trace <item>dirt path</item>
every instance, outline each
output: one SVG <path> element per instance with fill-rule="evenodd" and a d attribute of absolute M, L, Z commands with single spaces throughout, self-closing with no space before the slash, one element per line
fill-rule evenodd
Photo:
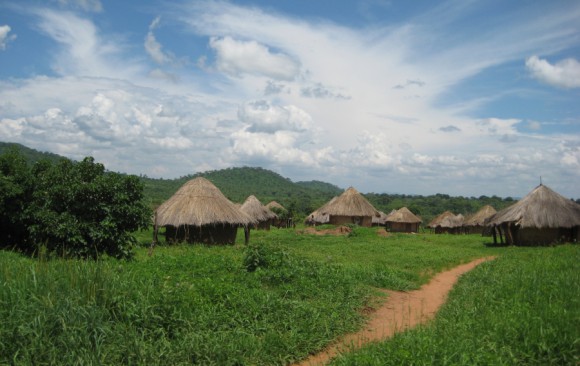
<path fill-rule="evenodd" d="M 365 328 L 356 333 L 346 335 L 337 342 L 320 353 L 311 356 L 307 359 L 295 365 L 304 366 L 323 365 L 338 354 L 348 352 L 360 347 L 366 343 L 386 339 L 401 331 L 432 319 L 438 310 L 445 301 L 449 292 L 462 274 L 466 273 L 482 262 L 493 259 L 492 257 L 478 259 L 438 274 L 427 284 L 415 291 L 405 292 L 386 290 L 380 290 L 388 295 L 386 302 L 372 314 Z"/>

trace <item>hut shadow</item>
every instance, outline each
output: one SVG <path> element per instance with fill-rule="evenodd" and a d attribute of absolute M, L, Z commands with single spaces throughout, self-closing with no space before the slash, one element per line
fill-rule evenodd
<path fill-rule="evenodd" d="M 483 244 L 487 247 L 497 248 L 495 247 L 506 247 L 510 246 L 510 244 L 504 243 L 499 243 L 487 242 L 489 243 L 485 243 Z"/>

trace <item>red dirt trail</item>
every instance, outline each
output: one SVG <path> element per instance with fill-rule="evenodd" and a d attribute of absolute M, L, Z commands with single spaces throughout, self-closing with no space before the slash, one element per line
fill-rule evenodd
<path fill-rule="evenodd" d="M 477 259 L 466 264 L 460 265 L 450 270 L 438 274 L 418 290 L 406 292 L 386 290 L 379 290 L 388 295 L 384 304 L 371 314 L 370 318 L 364 329 L 355 333 L 349 334 L 343 337 L 323 351 L 310 357 L 294 365 L 299 366 L 308 366 L 323 365 L 337 355 L 359 348 L 366 343 L 384 340 L 391 337 L 396 333 L 426 322 L 433 318 L 438 310 L 445 301 L 449 292 L 453 287 L 461 275 L 469 271 L 481 263 L 495 258 L 487 257 Z"/>

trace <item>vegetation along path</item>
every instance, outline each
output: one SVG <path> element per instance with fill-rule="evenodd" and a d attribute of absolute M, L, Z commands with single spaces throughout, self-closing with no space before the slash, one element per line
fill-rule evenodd
<path fill-rule="evenodd" d="M 427 284 L 423 286 L 418 290 L 406 292 L 386 290 L 380 290 L 388 296 L 386 300 L 372 315 L 365 328 L 358 332 L 346 335 L 337 342 L 318 354 L 313 355 L 297 365 L 302 366 L 311 366 L 324 364 L 337 355 L 358 348 L 369 342 L 384 340 L 391 337 L 396 333 L 426 322 L 432 318 L 445 301 L 449 292 L 453 287 L 461 275 L 469 271 L 484 261 L 494 259 L 494 257 L 478 258 L 466 264 L 460 265 L 450 270 L 438 274 Z"/>

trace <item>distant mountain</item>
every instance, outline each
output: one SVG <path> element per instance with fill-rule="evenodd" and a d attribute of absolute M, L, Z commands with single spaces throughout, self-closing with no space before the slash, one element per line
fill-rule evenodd
<path fill-rule="evenodd" d="M 294 182 L 272 171 L 257 167 L 238 167 L 197 173 L 175 179 L 156 179 L 140 176 L 144 186 L 144 193 L 145 199 L 150 206 L 154 208 L 169 198 L 187 181 L 199 176 L 203 176 L 212 182 L 233 202 L 243 203 L 249 195 L 254 195 L 264 204 L 274 200 L 295 213 L 299 216 L 305 216 L 327 202 L 333 197 L 341 194 L 344 190 L 332 184 L 319 181 L 306 181 Z M 445 210 L 449 210 L 456 214 L 461 213 L 465 215 L 476 212 L 480 208 L 487 204 L 492 205 L 497 211 L 512 204 L 516 201 L 510 197 L 505 198 L 480 196 L 479 198 L 471 197 L 454 197 L 442 194 L 437 194 L 428 196 L 378 193 L 368 193 L 364 195 L 377 209 L 387 213 L 394 209 L 398 209 L 404 206 L 408 207 L 412 212 L 421 216 L 425 225 L 434 217 Z M 65 158 L 56 154 L 38 151 L 19 144 L 0 142 L 0 154 L 12 147 L 17 147 L 30 162 L 35 162 L 42 159 L 47 159 L 54 162 Z"/>
<path fill-rule="evenodd" d="M 342 193 L 343 190 L 331 184 L 318 181 L 294 183 L 289 179 L 269 170 L 257 167 L 236 167 L 204 172 L 172 180 L 142 178 L 145 185 L 145 194 L 151 201 L 151 206 L 156 206 L 168 198 L 182 185 L 187 181 L 196 177 L 204 177 L 217 186 L 227 198 L 234 202 L 243 203 L 248 196 L 254 195 L 264 204 L 274 200 L 282 205 L 295 211 L 309 213 L 336 195 Z"/>

